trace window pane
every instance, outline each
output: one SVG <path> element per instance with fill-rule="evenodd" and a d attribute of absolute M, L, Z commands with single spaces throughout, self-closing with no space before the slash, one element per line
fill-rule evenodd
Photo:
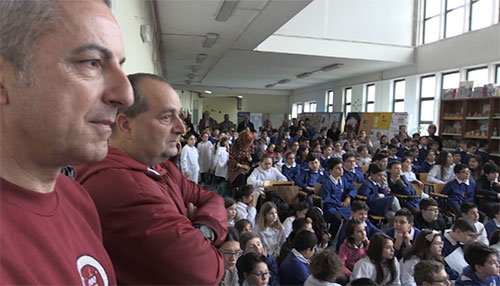
<path fill-rule="evenodd" d="M 458 35 L 463 33 L 464 29 L 464 13 L 465 9 L 463 7 L 458 9 L 457 9 L 450 12 L 446 14 L 446 25 L 445 38 L 446 38 Z"/>
<path fill-rule="evenodd" d="M 295 104 L 292 104 L 292 118 L 297 118 L 297 104 L 293 103 Z"/>
<path fill-rule="evenodd" d="M 459 72 L 453 72 L 455 73 L 444 74 L 442 80 L 443 84 L 442 85 L 442 89 L 459 88 L 460 76 Z"/>
<path fill-rule="evenodd" d="M 403 80 L 401 81 L 395 81 L 394 86 L 394 99 L 404 99 L 405 95 L 405 81 Z"/>
<path fill-rule="evenodd" d="M 303 105 L 302 104 L 298 104 L 297 107 L 297 113 L 299 114 L 303 113 Z"/>
<path fill-rule="evenodd" d="M 429 77 L 425 77 L 421 79 L 421 98 L 434 98 L 435 96 L 435 76 L 431 76 Z"/>
<path fill-rule="evenodd" d="M 367 112 L 374 112 L 374 103 L 371 103 L 367 105 Z"/>
<path fill-rule="evenodd" d="M 460 6 L 463 6 L 464 4 L 464 0 L 447 0 L 447 2 L 446 9 L 449 10 L 456 8 Z"/>
<path fill-rule="evenodd" d="M 310 112 L 316 112 L 316 106 L 317 106 L 316 102 L 311 102 L 310 107 Z"/>
<path fill-rule="evenodd" d="M 423 136 L 428 136 L 429 134 L 427 130 L 430 124 L 420 124 L 419 129 L 420 127 L 420 135 Z"/>
<path fill-rule="evenodd" d="M 329 91 L 328 94 L 328 104 L 333 104 L 333 99 L 334 93 L 333 91 Z"/>
<path fill-rule="evenodd" d="M 492 16 L 493 4 L 492 0 L 480 0 L 472 4 L 471 19 L 471 26 L 470 31 L 475 30 L 490 26 L 492 23 Z"/>
<path fill-rule="evenodd" d="M 345 97 L 346 95 L 345 103 L 351 103 L 352 90 L 351 88 L 347 88 L 345 91 Z"/>
<path fill-rule="evenodd" d="M 304 112 L 310 112 L 310 103 L 309 102 L 305 102 L 304 105 Z"/>
<path fill-rule="evenodd" d="M 439 35 L 440 29 L 439 22 L 440 18 L 438 17 L 434 17 L 424 22 L 424 44 L 434 42 L 438 40 L 439 40 Z"/>
<path fill-rule="evenodd" d="M 333 105 L 329 105 L 328 108 L 328 112 L 333 112 Z"/>
<path fill-rule="evenodd" d="M 427 100 L 421 102 L 420 115 L 420 121 L 430 121 L 432 122 L 434 118 L 434 100 Z"/>
<path fill-rule="evenodd" d="M 425 3 L 425 18 L 428 18 L 439 14 L 440 12 L 441 1 L 437 0 L 426 0 Z"/>
<path fill-rule="evenodd" d="M 346 109 L 346 114 L 344 115 L 347 115 L 350 111 L 351 113 L 351 105 L 347 105 L 345 109 Z"/>
<path fill-rule="evenodd" d="M 496 70 L 496 84 L 500 84 L 500 65 L 497 65 Z"/>
<path fill-rule="evenodd" d="M 474 87 L 478 86 L 482 86 L 488 83 L 488 69 L 486 68 L 480 68 L 482 69 L 468 70 L 467 73 L 467 81 L 474 81 Z"/>
<path fill-rule="evenodd" d="M 368 85 L 367 88 L 367 100 L 368 102 L 372 102 L 375 101 L 375 85 Z"/>
<path fill-rule="evenodd" d="M 395 112 L 404 112 L 404 101 L 398 101 L 400 102 L 395 102 L 394 111 Z"/>

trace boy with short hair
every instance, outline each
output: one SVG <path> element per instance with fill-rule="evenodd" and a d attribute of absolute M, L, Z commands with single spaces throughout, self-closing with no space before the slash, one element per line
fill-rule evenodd
<path fill-rule="evenodd" d="M 473 222 L 477 232 L 478 238 L 477 236 L 476 240 L 485 244 L 488 245 L 489 243 L 486 232 L 485 227 L 479 220 L 480 217 L 479 212 L 477 205 L 473 202 L 463 202 L 460 206 L 460 210 L 462 217 L 466 218 Z"/>
<path fill-rule="evenodd" d="M 356 161 L 355 154 L 353 153 L 347 153 L 342 156 L 342 157 L 344 172 L 343 177 L 351 184 L 362 183 L 366 180 L 365 179 L 364 175 L 361 169 L 361 167 L 357 166 Z"/>
<path fill-rule="evenodd" d="M 483 139 L 479 141 L 479 147 L 475 153 L 481 156 L 483 160 L 483 163 L 485 163 L 489 162 L 489 155 L 488 151 L 489 147 L 488 140 L 485 140 Z"/>
<path fill-rule="evenodd" d="M 366 202 L 361 200 L 354 200 L 351 204 L 351 218 L 355 218 L 363 222 L 365 226 L 366 236 L 368 238 L 373 234 L 378 232 L 383 233 L 383 231 L 371 223 L 371 222 L 368 218 L 368 213 L 370 209 Z M 344 235 L 345 231 L 346 223 L 344 223 L 341 228 L 338 235 L 336 248 L 337 253 L 344 239 Z"/>
<path fill-rule="evenodd" d="M 274 158 L 273 166 L 279 170 L 281 173 L 282 171 L 282 167 L 285 163 L 285 161 L 282 155 L 284 153 L 282 153 L 283 151 L 281 146 L 276 146 L 274 150 Z"/>
<path fill-rule="evenodd" d="M 326 172 L 320 168 L 320 163 L 318 158 L 313 154 L 309 154 L 306 159 L 308 163 L 308 168 L 301 171 L 298 177 L 295 182 L 300 188 L 308 194 L 307 199 L 312 205 L 313 203 L 312 195 L 314 194 L 314 189 L 316 184 L 323 184 L 326 179 L 328 178 Z"/>
<path fill-rule="evenodd" d="M 460 163 L 461 163 L 462 156 L 462 152 L 458 150 L 457 151 L 453 151 L 452 154 L 453 160 L 453 164 L 456 165 Z"/>
<path fill-rule="evenodd" d="M 415 214 L 418 213 L 420 201 L 420 199 L 417 194 L 411 183 L 402 174 L 402 167 L 400 161 L 395 160 L 389 163 L 388 168 L 388 185 L 392 193 L 397 194 L 408 196 L 408 198 L 404 201 L 406 202 L 404 206 L 409 209 Z"/>
<path fill-rule="evenodd" d="M 491 212 L 492 205 L 500 201 L 500 182 L 498 182 L 499 173 L 500 169 L 494 162 L 489 162 L 483 165 L 483 173 L 476 182 L 475 194 L 484 196 L 484 199 L 480 200 L 480 204 L 479 206 L 480 210 L 488 214 Z"/>
<path fill-rule="evenodd" d="M 360 145 L 359 147 L 358 145 L 357 151 L 361 158 L 360 159 L 360 166 L 368 166 L 371 164 L 372 160 L 372 159 L 369 153 L 368 147 L 365 145 Z"/>
<path fill-rule="evenodd" d="M 442 232 L 445 230 L 446 226 L 445 222 L 439 215 L 439 204 L 435 199 L 431 198 L 425 198 L 420 201 L 420 212 L 416 215 L 415 220 L 415 226 L 419 229 L 433 229 Z"/>
<path fill-rule="evenodd" d="M 454 172 L 457 178 L 451 181 L 446 184 L 441 193 L 448 196 L 447 207 L 457 215 L 460 213 L 460 204 L 466 201 L 474 201 L 475 189 L 476 185 L 474 181 L 470 179 L 470 170 L 466 165 L 462 164 L 457 164 L 454 168 Z"/>
<path fill-rule="evenodd" d="M 468 141 L 466 147 L 466 151 L 465 155 L 462 156 L 461 163 L 468 165 L 470 158 L 474 156 L 477 150 L 477 143 L 474 141 Z"/>
<path fill-rule="evenodd" d="M 397 155 L 398 151 L 398 147 L 397 146 L 393 144 L 389 144 L 388 147 L 388 161 L 389 163 L 393 161 L 399 161 L 402 159 L 398 156 Z"/>
<path fill-rule="evenodd" d="M 396 155 L 401 158 L 402 158 L 405 152 L 410 150 L 410 149 L 412 146 L 412 139 L 410 138 L 404 138 L 403 141 L 402 145 L 399 149 Z"/>
<path fill-rule="evenodd" d="M 497 230 L 500 229 L 500 203 L 495 203 L 491 208 L 491 212 L 490 217 L 493 217 L 485 224 L 485 228 L 487 233 L 488 240 L 490 238 L 492 233 Z"/>
<path fill-rule="evenodd" d="M 462 247 L 466 244 L 474 240 L 477 236 L 477 232 L 475 227 L 473 223 L 469 219 L 463 218 L 458 218 L 455 222 L 452 228 L 444 231 L 443 238 L 443 244 L 442 255 L 450 269 L 455 270 L 458 278 L 458 273 L 460 273 L 467 264 L 463 258 L 463 252 Z M 450 273 L 449 271 L 446 272 Z"/>
<path fill-rule="evenodd" d="M 455 284 L 455 285 L 460 286 L 470 285 L 479 286 L 500 286 L 500 266 L 498 262 L 498 255 L 495 250 L 479 242 L 474 242 L 465 247 L 464 254 L 465 260 L 468 265 L 463 270 L 462 274 Z"/>
<path fill-rule="evenodd" d="M 323 169 L 328 170 L 328 168 L 327 163 L 330 158 L 332 158 L 332 154 L 333 150 L 331 146 L 324 146 L 322 151 L 322 155 L 320 158 L 320 163 Z"/>
<path fill-rule="evenodd" d="M 399 259 L 401 258 L 405 248 L 412 245 L 413 241 L 420 232 L 421 231 L 414 226 L 414 217 L 411 211 L 405 208 L 403 208 L 396 212 L 394 220 L 394 227 L 388 230 L 387 235 L 394 238 L 394 242 L 395 256 Z"/>
<path fill-rule="evenodd" d="M 450 286 L 451 284 L 448 278 L 448 274 L 446 272 L 443 264 L 437 261 L 433 260 L 422 260 L 414 266 L 414 276 L 417 286 L 428 286 L 437 285 Z M 440 284 L 434 284 L 438 282 Z"/>

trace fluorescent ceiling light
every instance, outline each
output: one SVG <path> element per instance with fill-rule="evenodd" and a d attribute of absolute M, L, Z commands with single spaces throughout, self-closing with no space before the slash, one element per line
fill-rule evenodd
<path fill-rule="evenodd" d="M 195 76 L 195 74 L 191 73 L 189 73 L 188 76 L 189 79 L 193 79 Z"/>
<path fill-rule="evenodd" d="M 338 63 L 334 64 L 327 66 L 321 68 L 321 70 L 327 72 L 325 71 L 329 71 L 335 69 L 341 68 L 344 65 L 341 63 Z"/>
<path fill-rule="evenodd" d="M 312 75 L 314 73 L 312 72 L 307 72 L 300 74 L 296 76 L 296 77 L 300 79 L 301 78 L 306 78 Z"/>
<path fill-rule="evenodd" d="M 208 90 L 203 91 L 208 94 L 212 94 L 212 91 Z"/>
<path fill-rule="evenodd" d="M 241 96 L 238 96 L 236 97 L 242 99 L 244 97 L 240 95 Z"/>
<path fill-rule="evenodd" d="M 278 83 L 272 83 L 274 84 L 269 84 L 265 86 L 265 88 L 269 88 L 273 87 Z"/>
<path fill-rule="evenodd" d="M 191 67 L 191 71 L 194 73 L 196 73 L 200 68 L 200 66 L 197 66 L 195 65 Z"/>
<path fill-rule="evenodd" d="M 204 62 L 207 57 L 207 54 L 205 54 L 201 53 L 197 55 L 196 59 L 196 63 L 200 63 Z"/>
<path fill-rule="evenodd" d="M 215 43 L 218 38 L 219 35 L 215 33 L 207 33 L 205 37 L 205 39 L 202 46 L 205 48 L 211 48 Z"/>
<path fill-rule="evenodd" d="M 218 12 L 217 13 L 215 20 L 221 22 L 225 22 L 232 14 L 236 6 L 237 6 L 238 0 L 224 0 Z"/>
<path fill-rule="evenodd" d="M 277 83 L 280 84 L 285 84 L 290 82 L 292 80 L 288 79 L 285 79 L 281 80 Z"/>

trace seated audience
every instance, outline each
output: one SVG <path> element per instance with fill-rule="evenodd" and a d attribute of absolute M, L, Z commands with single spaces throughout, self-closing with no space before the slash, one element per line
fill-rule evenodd
<path fill-rule="evenodd" d="M 372 161 L 372 159 L 369 153 L 369 150 L 367 146 L 366 145 L 362 145 L 357 148 L 357 151 L 361 158 L 360 162 L 360 166 L 369 166 Z"/>
<path fill-rule="evenodd" d="M 236 187 L 233 191 L 234 198 L 237 202 L 237 216 L 241 219 L 245 219 L 249 220 L 253 227 L 255 224 L 255 220 L 257 213 L 257 211 L 253 204 L 254 202 L 254 194 L 252 186 L 248 185 L 245 185 L 241 187 Z"/>
<path fill-rule="evenodd" d="M 410 138 L 404 138 L 402 144 L 398 150 L 397 154 L 396 155 L 401 158 L 403 157 L 405 152 L 409 151 L 412 146 L 412 139 Z"/>
<path fill-rule="evenodd" d="M 423 260 L 415 265 L 414 270 L 414 279 L 417 286 L 431 286 L 435 285 L 450 286 L 451 284 L 450 279 L 449 281 L 448 276 L 442 263 L 434 260 Z"/>
<path fill-rule="evenodd" d="M 480 217 L 480 216 L 477 205 L 473 202 L 463 202 L 460 206 L 460 210 L 461 216 L 468 219 L 472 222 L 473 222 L 476 229 L 477 235 L 476 241 L 482 242 L 483 244 L 488 245 L 489 241 L 487 237 L 487 232 L 484 225 L 479 221 Z"/>
<path fill-rule="evenodd" d="M 416 183 L 422 188 L 424 188 L 424 183 L 417 179 L 416 175 L 412 170 L 412 164 L 413 158 L 409 156 L 404 156 L 402 159 L 401 163 L 402 173 L 409 182 L 411 183 L 415 182 Z"/>
<path fill-rule="evenodd" d="M 431 198 L 426 198 L 421 200 L 420 205 L 420 212 L 416 216 L 414 226 L 421 230 L 426 229 L 433 229 L 442 232 L 446 229 L 446 224 L 444 220 L 440 217 L 439 212 L 439 204 L 435 199 Z"/>
<path fill-rule="evenodd" d="M 465 267 L 460 278 L 456 281 L 455 285 L 460 286 L 468 285 L 481 286 L 500 286 L 500 266 L 498 260 L 499 257 L 497 252 L 493 249 L 479 242 L 475 242 L 466 246 L 464 252 L 464 256 L 468 266 Z"/>
<path fill-rule="evenodd" d="M 392 193 L 407 196 L 403 201 L 402 207 L 403 206 L 409 209 L 414 213 L 418 213 L 419 207 L 420 199 L 411 183 L 402 174 L 402 169 L 400 161 L 391 161 L 388 166 L 388 186 Z"/>
<path fill-rule="evenodd" d="M 286 177 L 288 181 L 296 181 L 298 178 L 301 172 L 300 167 L 295 161 L 295 155 L 293 152 L 289 151 L 285 153 L 285 164 L 281 166 L 283 167 L 281 169 L 282 174 Z"/>
<path fill-rule="evenodd" d="M 266 252 L 272 254 L 276 259 L 279 255 L 280 249 L 284 242 L 285 242 L 286 238 L 283 228 L 279 219 L 276 205 L 272 202 L 268 201 L 263 204 L 259 212 L 257 221 L 255 231 L 260 237 L 266 251 Z"/>
<path fill-rule="evenodd" d="M 475 182 L 470 179 L 470 170 L 466 165 L 462 164 L 457 164 L 454 168 L 456 179 L 449 182 L 445 186 L 442 191 L 442 194 L 448 195 L 446 206 L 457 215 L 460 214 L 460 204 L 466 201 L 474 201 Z"/>
<path fill-rule="evenodd" d="M 393 238 L 394 238 L 394 242 L 395 254 L 398 259 L 401 258 L 405 248 L 412 245 L 412 243 L 415 238 L 421 231 L 413 226 L 413 220 L 414 216 L 407 208 L 403 208 L 397 212 L 396 211 L 394 222 L 394 227 L 388 230 L 386 234 Z"/>
<path fill-rule="evenodd" d="M 483 174 L 476 181 L 476 185 L 475 194 L 483 196 L 484 198 L 480 200 L 480 204 L 479 206 L 480 210 L 488 214 L 490 213 L 493 204 L 500 202 L 500 182 L 498 182 L 499 173 L 500 169 L 495 163 L 490 162 L 483 165 Z"/>
<path fill-rule="evenodd" d="M 487 236 L 490 240 L 491 238 L 492 233 L 499 229 L 500 229 L 500 203 L 495 203 L 491 208 L 490 216 L 491 218 L 485 225 L 486 233 L 487 231 Z"/>
<path fill-rule="evenodd" d="M 307 230 L 301 230 L 295 237 L 293 241 L 293 248 L 291 251 L 279 267 L 280 281 L 282 285 L 303 285 L 309 275 L 308 266 L 310 262 L 309 260 L 315 254 L 315 247 L 317 243 L 317 239 L 314 233 Z"/>
<path fill-rule="evenodd" d="M 414 276 L 414 268 L 417 263 L 424 260 L 433 260 L 442 263 L 444 267 L 444 261 L 441 255 L 443 244 L 441 233 L 437 231 L 425 229 L 416 237 L 414 244 L 405 251 L 403 256 L 400 261 L 401 265 L 401 281 L 402 285 L 415 286 L 416 284 Z"/>
<path fill-rule="evenodd" d="M 447 267 L 450 268 L 458 273 L 460 273 L 466 265 L 465 260 L 463 260 L 463 252 L 462 247 L 466 244 L 476 239 L 477 235 L 475 226 L 471 221 L 465 218 L 458 218 L 455 222 L 451 229 L 445 230 L 443 237 L 443 246 L 442 255 L 445 260 Z M 455 280 L 457 277 L 450 277 L 450 279 Z M 449 273 L 451 271 L 446 271 Z"/>
<path fill-rule="evenodd" d="M 368 278 L 374 280 L 377 284 L 384 285 L 401 285 L 400 280 L 400 266 L 398 261 L 394 256 L 393 240 L 388 236 L 381 233 L 375 233 L 370 239 L 370 244 L 366 253 L 366 257 L 359 260 L 355 265 L 350 279 L 354 280 L 358 278 Z"/>
<path fill-rule="evenodd" d="M 265 255 L 254 253 L 247 253 L 241 257 L 238 269 L 243 274 L 244 280 L 242 285 L 255 286 L 259 286 L 268 285 L 271 274 L 268 267 L 268 261 Z"/>
<path fill-rule="evenodd" d="M 260 166 L 254 169 L 251 174 L 247 179 L 247 184 L 252 185 L 254 192 L 255 199 L 259 199 L 258 198 L 260 194 L 260 191 L 264 191 L 264 183 L 267 181 L 287 181 L 287 178 L 282 174 L 274 167 L 272 167 L 272 157 L 268 155 L 264 155 L 261 162 Z"/>
<path fill-rule="evenodd" d="M 348 183 L 353 184 L 357 184 L 355 183 L 362 184 L 365 180 L 365 178 L 363 173 L 360 167 L 356 165 L 356 158 L 354 153 L 347 153 L 342 156 L 344 172 L 343 177 L 344 178 L 345 178 Z"/>
<path fill-rule="evenodd" d="M 332 157 L 336 157 L 337 158 L 342 159 L 342 156 L 346 153 L 345 150 L 343 150 L 341 142 L 338 141 L 334 143 L 334 149 L 332 153 Z"/>
<path fill-rule="evenodd" d="M 314 194 L 314 188 L 316 184 L 323 184 L 326 179 L 327 179 L 327 175 L 325 171 L 320 168 L 320 163 L 317 157 L 311 154 L 307 158 L 308 168 L 302 170 L 299 176 L 296 180 L 295 183 L 301 188 L 308 194 L 308 200 L 312 205 L 312 199 L 311 195 Z"/>
<path fill-rule="evenodd" d="M 372 163 L 379 163 L 385 171 L 386 167 L 387 169 L 388 163 L 388 156 L 387 152 L 378 152 L 373 156 Z"/>
<path fill-rule="evenodd" d="M 430 150 L 429 151 L 420 166 L 420 173 L 428 173 L 436 163 L 435 161 L 436 159 L 436 154 L 434 151 Z"/>
<path fill-rule="evenodd" d="M 468 163 L 467 165 L 469 168 L 471 172 L 471 179 L 475 181 L 477 181 L 483 173 L 483 165 L 482 158 L 481 156 L 476 154 L 470 158 Z"/>
<path fill-rule="evenodd" d="M 489 150 L 488 140 L 480 140 L 478 145 L 479 147 L 476 152 L 476 155 L 478 155 L 482 157 L 482 162 L 485 164 L 489 162 L 489 157 L 488 148 Z"/>
<path fill-rule="evenodd" d="M 342 266 L 341 262 L 336 254 L 332 250 L 328 250 L 328 249 L 315 254 L 311 259 L 309 267 L 309 272 L 310 274 L 306 281 L 305 280 L 304 286 L 340 286 L 340 284 L 335 283 L 335 282 L 342 272 Z"/>
<path fill-rule="evenodd" d="M 238 258 L 243 254 L 243 250 L 240 249 L 240 246 L 238 233 L 235 228 L 228 227 L 227 235 L 223 243 L 219 246 L 218 251 L 222 254 L 224 261 L 224 275 L 222 281 L 218 284 L 221 286 L 237 285 L 238 281 L 238 274 L 236 268 L 236 263 Z"/>
<path fill-rule="evenodd" d="M 304 229 L 314 233 L 314 230 L 312 226 L 312 219 L 308 217 L 304 217 L 300 218 L 297 218 L 297 219 L 293 221 L 292 227 L 292 231 L 281 248 L 279 257 L 276 259 L 279 265 L 280 264 L 281 264 L 289 254 L 293 247 L 293 241 L 297 233 Z"/>
<path fill-rule="evenodd" d="M 476 152 L 477 148 L 477 143 L 474 141 L 468 141 L 466 144 L 465 153 L 462 153 L 461 163 L 467 165 L 468 165 L 470 158 L 474 156 Z"/>
<path fill-rule="evenodd" d="M 389 144 L 388 147 L 388 163 L 392 162 L 393 161 L 400 161 L 401 159 L 401 157 L 397 156 L 398 148 L 397 146 L 393 144 Z"/>
<path fill-rule="evenodd" d="M 292 225 L 296 218 L 304 218 L 309 208 L 309 206 L 307 202 L 299 202 L 291 205 L 293 211 L 292 215 L 286 218 L 282 225 L 284 230 L 285 236 L 286 237 L 288 237 L 292 231 Z"/>
<path fill-rule="evenodd" d="M 236 222 L 234 227 L 235 227 L 238 232 L 240 238 L 244 233 L 251 232 L 252 232 L 252 225 L 250 221 L 246 219 L 241 219 Z"/>
<path fill-rule="evenodd" d="M 318 244 L 316 247 L 316 251 L 324 250 L 329 244 L 332 238 L 328 230 L 327 224 L 324 220 L 323 213 L 322 209 L 318 207 L 312 207 L 307 211 L 306 217 L 311 218 L 312 222 L 313 229 L 316 235 L 318 240 Z"/>
<path fill-rule="evenodd" d="M 235 224 L 239 219 L 237 215 L 237 205 L 236 201 L 232 198 L 231 197 L 227 197 L 225 198 L 224 199 L 225 207 L 228 214 L 228 226 L 234 227 Z"/>
<path fill-rule="evenodd" d="M 453 158 L 452 154 L 444 150 L 439 155 L 436 161 L 436 163 L 431 169 L 428 174 L 427 179 L 427 183 L 436 184 L 445 184 L 451 181 L 456 178 L 453 169 L 455 165 L 453 162 Z"/>
<path fill-rule="evenodd" d="M 365 257 L 370 242 L 367 237 L 365 225 L 362 221 L 357 219 L 353 217 L 346 223 L 344 240 L 340 247 L 339 253 L 339 257 L 341 261 L 344 266 L 343 270 L 345 275 L 350 276 L 356 262 Z"/>
<path fill-rule="evenodd" d="M 320 161 L 321 167 L 326 170 L 328 170 L 328 168 L 327 164 L 328 160 L 332 158 L 333 157 L 332 154 L 333 150 L 331 146 L 324 146 L 323 149 L 322 156 L 321 154 Z"/>
<path fill-rule="evenodd" d="M 267 259 L 267 264 L 270 274 L 269 281 L 269 285 L 277 286 L 281 284 L 280 283 L 278 268 L 278 265 L 274 257 L 266 252 L 258 235 L 251 232 L 243 234 L 240 238 L 240 247 L 244 252 L 245 255 L 249 253 L 256 253 L 265 256 Z M 240 266 L 242 257 L 237 262 L 237 266 L 240 286 L 244 280 L 244 274 Z"/>
<path fill-rule="evenodd" d="M 500 229 L 497 230 L 495 230 L 491 235 L 490 239 L 489 246 L 495 249 L 500 256 Z"/>
<path fill-rule="evenodd" d="M 359 194 L 367 197 L 367 203 L 370 208 L 370 213 L 380 216 L 384 216 L 389 220 L 389 225 L 393 225 L 394 216 L 395 212 L 401 209 L 398 199 L 393 196 L 388 195 L 388 189 L 387 180 L 384 167 L 377 163 L 372 163 L 368 170 L 368 179 L 363 184 L 358 191 Z"/>
<path fill-rule="evenodd" d="M 341 160 L 337 158 L 333 158 L 328 161 L 329 176 L 322 185 L 320 192 L 323 202 L 324 217 L 326 222 L 330 223 L 330 233 L 334 239 L 343 220 L 348 220 L 350 217 L 351 208 L 350 207 L 351 202 L 356 196 L 357 192 L 353 184 L 352 186 L 343 175 L 344 171 Z"/>

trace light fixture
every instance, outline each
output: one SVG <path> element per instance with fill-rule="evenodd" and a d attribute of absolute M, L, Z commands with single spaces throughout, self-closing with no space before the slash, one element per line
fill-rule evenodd
<path fill-rule="evenodd" d="M 238 0 L 224 0 L 218 12 L 217 13 L 215 20 L 221 22 L 225 22 L 232 14 L 236 6 L 237 6 Z"/>
<path fill-rule="evenodd" d="M 288 79 L 285 79 L 281 80 L 277 83 L 280 84 L 285 84 L 290 82 L 292 80 Z"/>
<path fill-rule="evenodd" d="M 184 82 L 188 85 L 192 84 L 191 83 L 191 80 L 187 80 Z"/>
<path fill-rule="evenodd" d="M 195 74 L 191 73 L 189 73 L 188 76 L 189 79 L 193 79 L 195 76 Z"/>
<path fill-rule="evenodd" d="M 201 53 L 197 55 L 196 59 L 196 63 L 200 63 L 204 62 L 207 57 L 207 54 L 205 54 Z"/>
<path fill-rule="evenodd" d="M 208 94 L 212 94 L 212 91 L 208 90 L 203 91 Z"/>
<path fill-rule="evenodd" d="M 140 32 L 141 38 L 143 42 L 150 43 L 152 40 L 152 33 L 151 26 L 149 25 L 144 24 L 140 26 Z"/>
<path fill-rule="evenodd" d="M 237 98 L 242 99 L 244 97 L 240 95 L 238 96 L 237 97 Z"/>
<path fill-rule="evenodd" d="M 266 88 L 270 88 L 275 86 L 277 84 L 275 83 L 271 84 L 269 84 L 264 87 Z"/>
<path fill-rule="evenodd" d="M 296 77 L 300 79 L 302 78 L 306 78 L 312 75 L 314 73 L 312 72 L 304 72 L 306 73 L 302 73 L 296 76 Z"/>
<path fill-rule="evenodd" d="M 343 64 L 341 63 L 338 63 L 334 64 L 327 66 L 321 68 L 321 70 L 325 72 L 328 71 L 335 69 L 337 69 L 343 66 Z"/>
<path fill-rule="evenodd" d="M 200 66 L 197 66 L 195 65 L 191 67 L 191 71 L 194 73 L 196 73 L 200 68 Z"/>
<path fill-rule="evenodd" d="M 207 33 L 205 37 L 205 39 L 202 46 L 205 48 L 211 48 L 215 43 L 218 38 L 219 35 L 215 33 Z"/>

